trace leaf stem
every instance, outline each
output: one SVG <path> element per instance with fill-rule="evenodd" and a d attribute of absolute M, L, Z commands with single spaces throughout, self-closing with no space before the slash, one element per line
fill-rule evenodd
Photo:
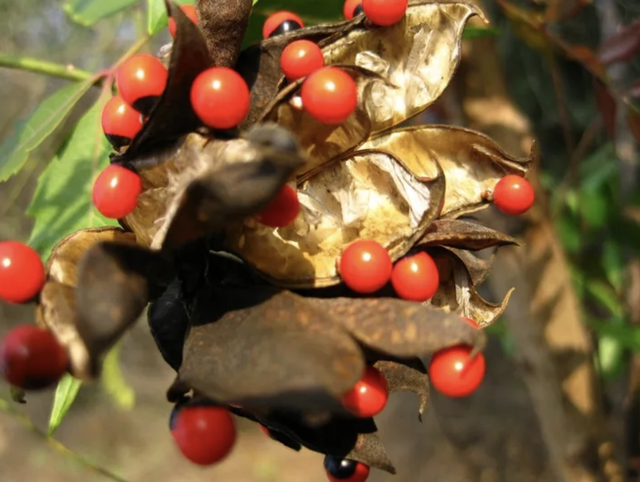
<path fill-rule="evenodd" d="M 3 411 L 15 417 L 21 424 L 34 433 L 45 440 L 51 448 L 71 459 L 83 466 L 88 470 L 99 474 L 114 482 L 127 482 L 126 480 L 102 467 L 97 466 L 87 459 L 77 454 L 60 442 L 49 436 L 34 425 L 32 421 L 24 414 L 12 407 L 12 404 L 6 400 L 0 398 L 0 411 Z"/>
<path fill-rule="evenodd" d="M 90 72 L 86 71 L 77 68 L 72 65 L 64 65 L 33 58 L 11 56 L 0 52 L 0 67 L 12 68 L 47 75 L 53 77 L 74 81 L 84 81 L 89 79 L 94 75 Z"/>

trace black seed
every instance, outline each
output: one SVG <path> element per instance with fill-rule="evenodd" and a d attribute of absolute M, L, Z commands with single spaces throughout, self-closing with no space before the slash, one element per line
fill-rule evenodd
<path fill-rule="evenodd" d="M 293 20 L 286 20 L 279 25 L 269 36 L 269 38 L 279 35 L 281 35 L 301 29 L 303 27 L 299 23 Z"/>
<path fill-rule="evenodd" d="M 327 455 L 324 460 L 324 467 L 328 474 L 337 479 L 346 479 L 352 476 L 355 472 L 358 462 L 353 460 L 337 458 Z"/>
<path fill-rule="evenodd" d="M 148 116 L 153 108 L 160 98 L 159 96 L 147 96 L 136 100 L 132 106 L 135 110 L 143 114 L 143 115 Z"/>
<path fill-rule="evenodd" d="M 131 139 L 124 136 L 105 134 L 107 139 L 113 147 L 117 150 L 124 146 L 128 145 L 131 143 Z"/>
<path fill-rule="evenodd" d="M 355 17 L 359 15 L 364 14 L 363 6 L 361 2 L 360 4 L 356 6 L 354 10 L 353 15 Z"/>

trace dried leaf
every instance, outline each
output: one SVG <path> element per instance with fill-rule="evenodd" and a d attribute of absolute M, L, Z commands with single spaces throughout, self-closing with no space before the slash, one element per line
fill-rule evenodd
<path fill-rule="evenodd" d="M 479 132 L 451 126 L 428 125 L 403 128 L 382 134 L 367 141 L 360 149 L 376 149 L 395 155 L 401 163 L 418 178 L 432 178 L 437 174 L 438 163 L 444 172 L 446 181 L 446 193 L 440 217 L 453 218 L 483 209 L 489 205 L 488 196 L 497 182 L 506 174 L 525 174 L 530 164 L 537 157 L 537 146 L 533 143 L 531 155 L 527 158 L 516 158 L 506 153 L 492 140 Z"/>
<path fill-rule="evenodd" d="M 601 43 L 598 49 L 597 54 L 598 59 L 605 65 L 610 65 L 619 62 L 632 60 L 640 50 L 640 18 L 631 23 L 621 28 L 614 34 L 610 36 Z"/>
<path fill-rule="evenodd" d="M 273 283 L 283 286 L 303 288 L 331 286 L 340 282 L 336 262 L 345 246 L 359 238 L 374 239 L 387 248 L 394 260 L 404 255 L 422 234 L 440 211 L 444 189 L 444 178 L 437 170 L 437 162 L 431 179 L 418 179 L 392 156 L 374 151 L 359 151 L 353 155 L 331 165 L 300 185 L 297 190 L 302 210 L 294 223 L 285 228 L 272 229 L 250 220 L 227 229 L 226 246 Z"/>
<path fill-rule="evenodd" d="M 432 299 L 426 302 L 430 305 L 450 313 L 455 313 L 460 317 L 466 317 L 475 321 L 479 327 L 483 328 L 495 322 L 503 313 L 514 289 L 509 290 L 502 302 L 497 304 L 487 302 L 483 297 L 478 294 L 472 282 L 470 275 L 462 261 L 449 251 L 441 249 L 428 250 L 437 265 L 440 278 L 440 284 L 437 292 Z"/>
<path fill-rule="evenodd" d="M 442 249 L 449 251 L 458 257 L 462 261 L 470 275 L 473 285 L 478 286 L 483 283 L 490 271 L 496 254 L 495 249 L 488 258 L 483 258 L 476 255 L 472 252 L 466 250 L 447 247 L 442 245 Z"/>
<path fill-rule="evenodd" d="M 415 394 L 419 399 L 419 409 L 418 418 L 422 422 L 422 416 L 427 407 L 429 399 L 429 380 L 426 369 L 420 358 L 402 363 L 392 361 L 382 360 L 375 363 L 374 367 L 381 371 L 387 382 L 388 390 L 390 394 L 403 391 L 409 391 Z"/>
<path fill-rule="evenodd" d="M 521 244 L 515 238 L 473 222 L 465 221 L 457 219 L 440 219 L 433 222 L 429 227 L 422 238 L 415 245 L 422 248 L 437 246 L 447 246 L 467 250 L 477 251 L 493 247 L 509 245 L 517 245 Z"/>
<path fill-rule="evenodd" d="M 127 150 L 121 155 L 113 158 L 111 162 L 128 163 L 155 150 L 171 144 L 178 140 L 182 136 L 193 131 L 201 124 L 191 106 L 190 97 L 191 86 L 197 75 L 211 66 L 211 61 L 207 47 L 206 41 L 200 29 L 172 2 L 167 2 L 171 17 L 176 21 L 177 30 L 169 64 L 169 74 L 165 90 L 153 109 L 139 134 L 135 137 Z"/>
<path fill-rule="evenodd" d="M 196 0 L 196 8 L 198 15 L 198 23 L 205 36 L 212 63 L 212 65 L 219 67 L 228 67 L 233 68 L 237 61 L 253 4 L 252 0 L 220 0 L 216 1 L 206 0 Z"/>
<path fill-rule="evenodd" d="M 396 474 L 396 470 L 388 456 L 381 438 L 377 429 L 375 432 L 365 433 L 359 433 L 353 450 L 346 455 L 345 458 L 358 461 L 372 467 L 380 469 L 392 474 Z"/>

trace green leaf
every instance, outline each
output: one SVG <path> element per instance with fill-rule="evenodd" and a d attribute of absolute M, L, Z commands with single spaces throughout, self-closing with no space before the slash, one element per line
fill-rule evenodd
<path fill-rule="evenodd" d="M 136 3 L 138 0 L 66 0 L 63 5 L 63 9 L 74 22 L 84 26 L 91 26 L 101 19 L 111 16 Z"/>
<path fill-rule="evenodd" d="M 585 286 L 588 294 L 592 296 L 596 301 L 608 310 L 613 316 L 621 316 L 624 310 L 623 306 L 615 291 L 611 286 L 600 280 L 588 280 Z"/>
<path fill-rule="evenodd" d="M 621 245 L 614 240 L 608 239 L 604 244 L 601 263 L 607 279 L 619 294 L 622 291 L 625 277 L 625 260 Z"/>
<path fill-rule="evenodd" d="M 102 386 L 115 404 L 119 407 L 128 410 L 132 409 L 135 405 L 135 392 L 127 382 L 124 377 L 119 364 L 120 344 L 116 344 L 111 350 L 105 358 L 101 378 Z"/>
<path fill-rule="evenodd" d="M 580 250 L 582 243 L 582 239 L 579 227 L 571 215 L 565 214 L 567 215 L 559 216 L 555 221 L 555 227 L 561 241 L 566 251 L 571 254 L 575 254 Z"/>
<path fill-rule="evenodd" d="M 147 28 L 149 35 L 154 35 L 167 26 L 168 20 L 164 0 L 147 0 L 147 11 L 148 15 Z"/>
<path fill-rule="evenodd" d="M 64 418 L 70 409 L 78 393 L 82 383 L 67 373 L 60 381 L 57 386 L 55 394 L 49 422 L 48 435 L 52 436 L 57 429 L 61 424 Z"/>
<path fill-rule="evenodd" d="M 640 352 L 640 327 L 629 325 L 627 324 L 623 325 L 602 320 L 592 317 L 588 317 L 586 320 L 588 325 L 594 330 L 599 337 L 610 337 L 614 339 L 623 346 L 636 352 Z"/>
<path fill-rule="evenodd" d="M 471 39 L 492 38 L 497 36 L 500 34 L 500 30 L 495 28 L 486 28 L 467 25 L 463 32 L 462 39 Z"/>
<path fill-rule="evenodd" d="M 598 340 L 598 356 L 600 372 L 604 376 L 606 380 L 611 380 L 620 375 L 624 366 L 624 348 L 622 344 L 617 338 L 610 335 L 601 335 Z"/>
<path fill-rule="evenodd" d="M 101 129 L 101 113 L 109 95 L 103 95 L 97 102 L 81 119 L 65 144 L 40 176 L 35 194 L 27 213 L 36 219 L 29 243 L 35 249 L 46 259 L 57 242 L 65 236 L 80 229 L 110 225 L 117 226 L 117 221 L 105 218 L 99 214 L 93 205 L 91 197 L 92 185 L 100 170 L 108 165 L 108 154 L 111 148 Z"/>
<path fill-rule="evenodd" d="M 91 79 L 87 81 L 69 85 L 59 90 L 43 101 L 31 114 L 29 118 L 18 123 L 14 132 L 0 148 L 0 181 L 4 181 L 20 170 L 26 162 L 29 153 L 39 146 L 67 116 L 73 107 L 87 91 L 96 80 Z"/>

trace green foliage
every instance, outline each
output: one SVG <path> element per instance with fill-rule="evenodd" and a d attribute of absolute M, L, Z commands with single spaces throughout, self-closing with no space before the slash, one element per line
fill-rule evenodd
<path fill-rule="evenodd" d="M 6 180 L 21 169 L 24 165 L 28 158 L 28 154 L 40 145 L 61 123 L 67 116 L 74 106 L 89 89 L 95 80 L 91 79 L 87 81 L 71 84 L 59 90 L 43 101 L 32 113 L 29 118 L 18 123 L 14 133 L 0 147 L 0 181 Z"/>
<path fill-rule="evenodd" d="M 38 185 L 32 202 L 27 213 L 36 219 L 29 243 L 46 259 L 53 246 L 65 236 L 79 229 L 109 225 L 118 225 L 112 220 L 108 220 L 98 213 L 92 203 L 91 194 L 92 185 L 99 171 L 108 165 L 108 154 L 111 149 L 102 132 L 100 119 L 103 108 L 108 99 L 108 94 L 101 97 L 91 109 L 82 117 L 69 138 L 59 151 L 55 158 L 44 171 L 38 181 Z"/>
<path fill-rule="evenodd" d="M 104 360 L 101 378 L 101 383 L 103 388 L 109 396 L 115 405 L 123 409 L 128 410 L 132 409 L 135 405 L 135 392 L 125 379 L 120 367 L 120 344 L 116 344 L 107 355 Z"/>
<path fill-rule="evenodd" d="M 63 5 L 63 9 L 74 22 L 87 27 L 92 26 L 100 20 L 113 15 L 138 2 L 138 0 L 66 0 Z"/>
<path fill-rule="evenodd" d="M 168 22 L 164 0 L 147 0 L 147 33 L 150 35 L 154 35 L 167 26 Z"/>
<path fill-rule="evenodd" d="M 48 435 L 52 436 L 61 424 L 76 398 L 82 383 L 67 373 L 60 381 L 57 386 L 54 398 L 53 405 L 50 415 L 48 431 Z"/>

